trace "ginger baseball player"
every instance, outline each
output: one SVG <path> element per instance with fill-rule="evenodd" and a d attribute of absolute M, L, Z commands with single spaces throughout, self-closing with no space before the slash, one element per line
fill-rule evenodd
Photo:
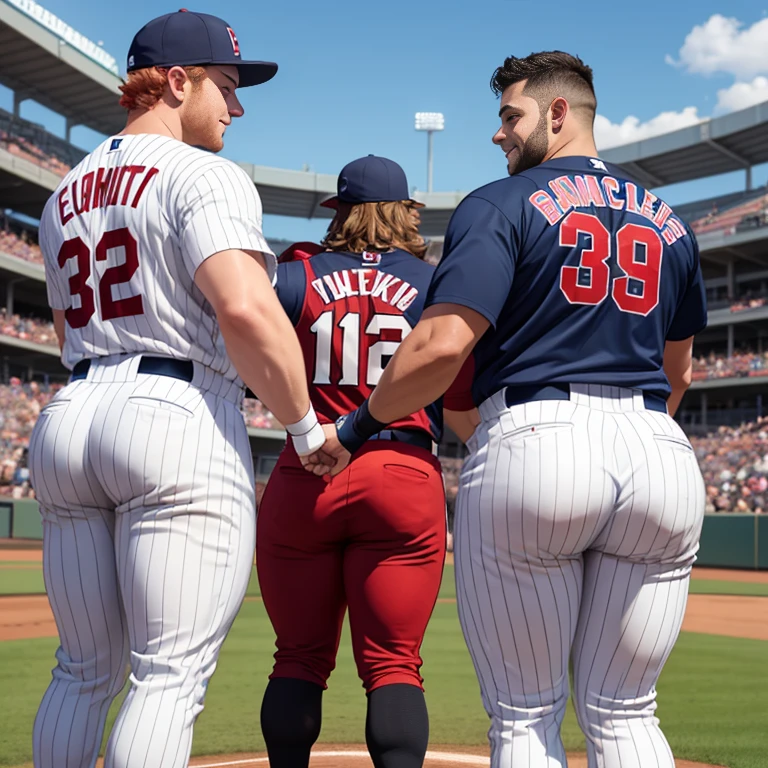
<path fill-rule="evenodd" d="M 44 579 L 61 640 L 52 681 L 43 698 L 34 727 L 35 768 L 91 768 L 95 765 L 109 705 L 124 684 L 126 664 L 130 663 L 130 688 L 106 746 L 106 768 L 181 768 L 188 764 L 192 735 L 220 649 L 245 594 L 252 566 L 255 540 L 254 477 L 248 437 L 239 407 L 246 383 L 288 428 L 298 455 L 317 449 L 324 439 L 309 400 L 302 355 L 296 335 L 271 286 L 277 264 L 261 232 L 262 206 L 252 183 L 239 167 L 217 156 L 228 124 L 244 113 L 235 89 L 267 82 L 278 70 L 274 63 L 242 60 L 237 36 L 223 19 L 183 10 L 151 21 L 137 33 L 131 46 L 121 104 L 129 111 L 125 131 L 106 140 L 65 177 L 45 207 L 40 229 L 49 299 L 65 365 L 72 370 L 71 381 L 40 414 L 30 446 L 31 476 L 44 521 Z"/>
<path fill-rule="evenodd" d="M 574 665 L 574 705 L 587 742 L 589 768 L 674 768 L 673 756 L 656 717 L 656 682 L 679 634 L 704 512 L 704 486 L 690 443 L 672 417 L 690 381 L 693 336 L 706 326 L 705 295 L 695 238 L 667 204 L 597 156 L 592 130 L 596 106 L 591 69 L 575 56 L 555 51 L 508 59 L 494 73 L 491 86 L 500 99 L 501 126 L 492 139 L 506 155 L 509 177 L 473 191 L 456 209 L 447 231 L 444 257 L 433 278 L 423 317 L 399 348 L 370 398 L 338 427 L 341 444 L 354 452 L 369 433 L 441 396 L 472 350 L 475 363 L 473 392 L 482 420 L 469 441 L 457 502 L 455 544 L 458 610 L 491 724 L 489 732 L 493 768 L 560 768 L 567 764 L 560 733 L 569 691 L 569 655 Z M 336 473 L 350 457 L 333 438 L 322 450 L 338 458 Z"/>

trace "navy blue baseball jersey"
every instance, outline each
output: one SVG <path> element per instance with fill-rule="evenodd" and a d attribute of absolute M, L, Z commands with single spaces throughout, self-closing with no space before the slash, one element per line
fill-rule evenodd
<path fill-rule="evenodd" d="M 671 390 L 662 366 L 665 341 L 683 340 L 701 331 L 706 325 L 706 299 L 695 237 L 667 204 L 625 176 L 619 168 L 592 157 L 555 158 L 518 175 L 497 181 L 472 192 L 453 213 L 446 236 L 444 255 L 431 284 L 426 304 L 453 303 L 466 306 L 483 315 L 492 325 L 475 347 L 474 402 L 479 403 L 504 387 L 544 385 L 554 383 L 591 383 L 635 388 L 667 398 Z"/>
<path fill-rule="evenodd" d="M 417 323 L 423 310 L 434 267 L 401 250 L 380 253 L 323 252 L 278 265 L 276 286 L 279 299 L 296 329 L 306 364 L 310 397 L 321 422 L 329 423 L 360 406 L 377 384 L 385 367 L 401 342 Z M 416 413 L 394 422 L 391 427 L 425 430 L 437 442 L 442 436 L 442 404 L 439 400 Z M 466 367 L 444 399 L 446 404 L 457 411 L 473 407 L 467 397 L 471 379 L 471 367 Z"/>

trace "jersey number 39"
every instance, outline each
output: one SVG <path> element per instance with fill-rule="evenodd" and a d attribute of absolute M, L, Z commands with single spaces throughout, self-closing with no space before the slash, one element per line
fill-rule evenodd
<path fill-rule="evenodd" d="M 580 234 L 589 235 L 591 242 L 590 248 L 583 248 L 578 266 L 562 266 L 559 286 L 570 304 L 597 305 L 604 301 L 610 293 L 620 311 L 646 316 L 659 304 L 659 286 L 663 249 L 663 243 L 658 232 L 650 227 L 629 223 L 620 228 L 615 235 L 617 262 L 624 275 L 611 279 L 610 270 L 607 262 L 611 255 L 612 243 L 611 233 L 595 215 L 573 211 L 563 221 L 560 227 L 560 246 L 577 248 Z"/>
<path fill-rule="evenodd" d="M 140 294 L 120 299 L 114 299 L 112 290 L 113 286 L 129 282 L 139 267 L 137 242 L 129 230 L 124 227 L 105 232 L 95 249 L 95 258 L 97 262 L 106 261 L 110 250 L 121 249 L 125 252 L 124 262 L 106 269 L 98 283 L 101 317 L 105 321 L 117 318 L 143 314 L 143 303 Z M 95 312 L 94 289 L 87 283 L 91 273 L 91 253 L 87 244 L 78 236 L 63 242 L 58 254 L 58 266 L 63 269 L 69 259 L 76 259 L 77 271 L 69 277 L 70 295 L 79 297 L 80 306 L 67 308 L 65 315 L 66 319 L 71 328 L 78 329 L 88 324 Z"/>

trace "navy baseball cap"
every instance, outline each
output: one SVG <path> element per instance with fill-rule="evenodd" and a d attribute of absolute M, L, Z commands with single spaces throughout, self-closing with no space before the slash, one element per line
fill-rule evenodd
<path fill-rule="evenodd" d="M 277 73 L 277 63 L 260 61 L 244 61 L 241 57 L 239 42 L 232 28 L 223 20 L 215 16 L 182 10 L 159 17 L 147 23 L 135 36 L 129 49 L 127 64 L 127 72 L 150 67 L 161 67 L 207 65 L 233 65 L 239 70 L 239 87 L 247 87 L 267 82 Z"/>
<path fill-rule="evenodd" d="M 424 204 L 411 199 L 405 172 L 396 162 L 371 154 L 348 163 L 340 172 L 337 183 L 337 195 L 324 201 L 319 205 L 336 210 L 340 201 L 355 204 L 367 202 L 408 201 L 421 208 Z"/>

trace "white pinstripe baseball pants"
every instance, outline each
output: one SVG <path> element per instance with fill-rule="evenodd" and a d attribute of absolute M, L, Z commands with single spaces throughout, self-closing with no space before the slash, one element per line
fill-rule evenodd
<path fill-rule="evenodd" d="M 569 692 L 568 663 L 572 654 L 575 708 L 586 737 L 589 768 L 674 768 L 672 753 L 655 717 L 657 680 L 680 631 L 704 512 L 704 485 L 692 448 L 679 426 L 668 415 L 646 409 L 638 391 L 589 385 L 575 385 L 570 400 L 532 402 L 507 408 L 501 391 L 480 406 L 482 420 L 468 444 L 470 451 L 462 471 L 456 511 L 455 548 L 458 607 L 462 628 L 479 678 L 484 705 L 491 719 L 492 768 L 561 768 L 567 764 L 559 732 Z"/>
<path fill-rule="evenodd" d="M 253 560 L 255 537 L 255 510 L 252 460 L 236 384 L 196 364 L 194 382 L 137 373 L 139 358 L 111 357 L 92 364 L 87 379 L 71 383 L 42 411 L 30 442 L 31 477 L 43 516 L 45 584 L 60 635 L 57 666 L 37 714 L 34 731 L 34 764 L 36 768 L 94 768 L 109 706 L 125 682 L 126 663 L 130 661 L 130 689 L 107 744 L 105 768 L 181 768 L 188 764 L 194 721 L 202 709 L 205 692 L 223 642 L 245 594 Z"/>

